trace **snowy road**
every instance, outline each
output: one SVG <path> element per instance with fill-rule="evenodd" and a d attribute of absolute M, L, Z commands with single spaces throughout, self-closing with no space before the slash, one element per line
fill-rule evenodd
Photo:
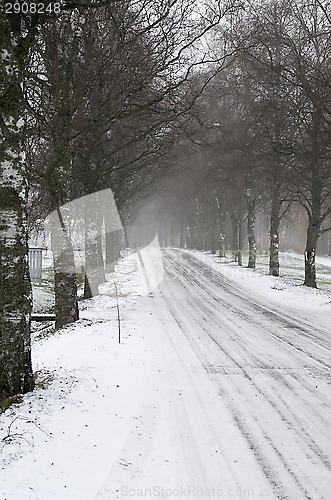
<path fill-rule="evenodd" d="M 151 342 L 153 370 L 146 383 L 146 393 L 136 425 L 126 442 L 119 462 L 114 465 L 98 496 L 102 498 L 125 497 L 137 498 L 143 497 L 173 498 L 177 497 L 208 498 L 331 499 L 331 404 L 330 383 L 331 377 L 330 334 L 325 323 L 289 308 L 285 309 L 252 296 L 190 254 L 174 250 L 164 252 L 165 278 L 153 296 L 143 299 L 150 302 L 151 323 L 146 334 Z"/>
<path fill-rule="evenodd" d="M 0 500 L 33 500 L 198 499 L 331 500 L 331 382 L 330 297 L 328 293 L 287 285 L 286 281 L 217 262 L 210 254 L 166 249 L 163 254 L 164 280 L 152 293 L 148 291 L 137 252 L 127 252 L 95 298 L 81 302 L 81 320 L 53 334 L 33 340 L 33 359 L 37 388 L 0 415 Z M 121 343 L 118 342 L 117 299 L 121 317 Z M 162 278 L 163 269 L 153 264 L 152 273 Z M 153 252 L 153 262 L 161 262 Z"/>

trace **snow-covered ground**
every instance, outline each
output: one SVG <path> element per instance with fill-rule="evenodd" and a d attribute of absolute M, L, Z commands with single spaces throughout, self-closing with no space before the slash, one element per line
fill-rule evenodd
<path fill-rule="evenodd" d="M 326 291 L 309 290 L 229 264 L 222 264 L 213 256 L 199 252 L 187 252 L 173 249 L 164 252 L 165 278 L 150 294 L 136 254 L 122 260 L 110 282 L 103 285 L 100 296 L 81 303 L 81 320 L 49 337 L 33 341 L 33 359 L 38 388 L 0 415 L 0 500 L 84 500 L 138 498 L 207 498 L 330 499 L 331 471 L 331 346 L 330 333 L 331 293 Z M 120 310 L 120 344 L 117 314 L 117 302 Z"/>

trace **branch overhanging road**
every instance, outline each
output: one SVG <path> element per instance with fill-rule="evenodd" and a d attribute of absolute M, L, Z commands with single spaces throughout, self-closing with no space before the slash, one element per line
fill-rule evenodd
<path fill-rule="evenodd" d="M 326 326 L 314 317 L 259 300 L 185 251 L 164 250 L 165 279 L 147 300 L 152 301 L 154 327 L 150 336 L 153 353 L 154 373 L 149 382 L 139 419 L 123 450 L 121 463 L 114 466 L 103 491 L 111 491 L 106 486 L 115 481 L 118 487 L 116 498 L 121 498 L 121 485 L 130 485 L 132 495 L 138 488 L 159 487 L 153 492 L 163 499 L 171 496 L 214 497 L 286 499 L 330 499 L 331 491 L 331 339 Z M 134 467 L 123 470 L 123 461 Z"/>

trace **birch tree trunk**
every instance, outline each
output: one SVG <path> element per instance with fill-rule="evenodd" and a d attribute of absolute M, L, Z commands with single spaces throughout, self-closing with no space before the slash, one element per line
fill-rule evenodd
<path fill-rule="evenodd" d="M 316 277 L 316 266 L 315 261 L 317 242 L 321 233 L 320 231 L 322 219 L 321 214 L 321 207 L 322 189 L 320 180 L 317 175 L 312 174 L 311 201 L 311 209 L 309 215 L 309 221 L 307 229 L 307 234 L 306 245 L 304 254 L 305 264 L 305 274 L 304 285 L 315 288 L 317 288 Z"/>
<path fill-rule="evenodd" d="M 317 242 L 321 234 L 321 226 L 324 219 L 328 212 L 327 206 L 330 193 L 330 168 L 327 168 L 325 160 L 323 156 L 327 157 L 328 143 L 323 143 L 322 139 L 324 134 L 321 115 L 321 111 L 318 107 L 313 114 L 310 132 L 311 140 L 311 157 L 308 165 L 310 190 L 309 196 L 310 202 L 307 207 L 308 209 L 308 223 L 306 245 L 304 254 L 305 262 L 305 276 L 304 285 L 315 288 L 317 288 L 316 277 L 316 266 L 315 261 Z"/>
<path fill-rule="evenodd" d="M 4 16 L 0 20 L 0 148 L 0 314 L 0 400 L 21 393 L 25 393 L 33 389 L 34 385 L 31 361 L 30 338 L 30 317 L 32 305 L 31 285 L 29 276 L 27 234 L 27 189 L 24 148 L 24 103 L 21 88 L 24 74 L 20 61 L 18 44 Z"/>

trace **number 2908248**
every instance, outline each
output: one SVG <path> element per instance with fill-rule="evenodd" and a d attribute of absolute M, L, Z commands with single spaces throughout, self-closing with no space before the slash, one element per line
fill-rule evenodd
<path fill-rule="evenodd" d="M 61 6 L 60 2 L 28 2 L 14 1 L 12 2 L 7 2 L 1 3 L 0 8 L 0 13 L 9 14 L 37 14 L 50 13 L 59 14 L 61 11 Z"/>

